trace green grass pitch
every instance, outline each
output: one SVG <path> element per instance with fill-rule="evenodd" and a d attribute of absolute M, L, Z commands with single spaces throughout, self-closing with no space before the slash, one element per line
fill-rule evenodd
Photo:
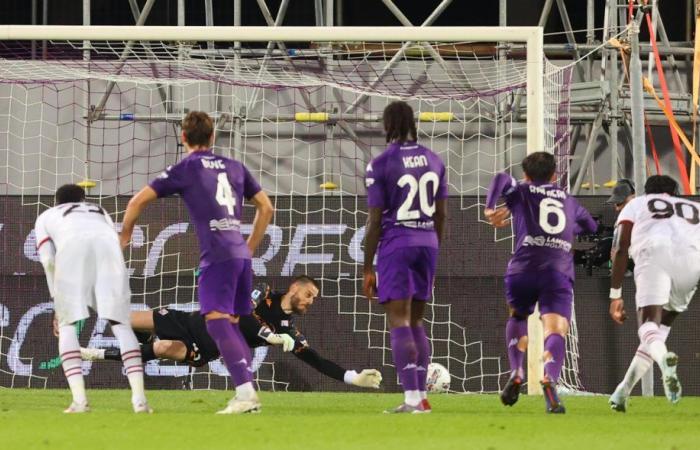
<path fill-rule="evenodd" d="M 232 393 L 220 391 L 148 391 L 149 401 L 156 412 L 151 416 L 131 414 L 128 390 L 89 390 L 92 412 L 84 415 L 65 415 L 60 412 L 71 401 L 67 390 L 15 390 L 1 389 L 0 394 L 0 449 L 130 449 L 261 449 L 305 450 L 378 449 L 599 449 L 700 449 L 700 398 L 685 398 L 677 405 L 669 405 L 664 398 L 633 398 L 628 412 L 624 414 L 609 411 L 606 397 L 566 397 L 565 401 L 568 411 L 564 416 L 545 415 L 542 398 L 521 396 L 520 402 L 512 408 L 503 408 L 495 395 L 435 395 L 431 397 L 434 411 L 429 415 L 385 415 L 382 410 L 399 404 L 401 396 L 397 394 L 335 393 L 262 393 L 263 411 L 258 415 L 235 416 L 218 416 L 213 413 L 223 407 Z"/>

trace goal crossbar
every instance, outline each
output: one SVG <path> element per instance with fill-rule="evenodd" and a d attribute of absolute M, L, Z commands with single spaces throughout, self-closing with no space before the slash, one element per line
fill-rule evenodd
<path fill-rule="evenodd" d="M 271 27 L 229 26 L 215 27 L 193 26 L 93 26 L 21 25 L 1 25 L 0 30 L 0 40 L 67 40 L 96 41 L 177 41 L 258 42 L 280 41 L 291 42 L 348 42 L 371 41 L 400 42 L 430 41 L 435 42 L 519 42 L 526 43 L 526 54 L 527 70 L 526 74 L 527 112 L 526 118 L 528 123 L 527 144 L 528 153 L 544 149 L 544 76 L 543 31 L 542 27 Z"/>

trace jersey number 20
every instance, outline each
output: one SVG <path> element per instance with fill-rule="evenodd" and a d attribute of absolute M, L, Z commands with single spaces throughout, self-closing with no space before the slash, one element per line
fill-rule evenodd
<path fill-rule="evenodd" d="M 566 228 L 566 216 L 563 210 L 564 204 L 557 200 L 550 198 L 545 198 L 540 202 L 539 209 L 539 227 L 545 232 L 552 235 L 561 233 Z M 556 219 L 553 225 L 550 222 L 550 215 L 554 215 Z"/>
<path fill-rule="evenodd" d="M 233 194 L 233 190 L 228 180 L 226 172 L 218 173 L 218 180 L 216 193 L 215 198 L 219 205 L 226 207 L 229 215 L 234 215 L 234 210 L 236 203 L 236 198 Z"/>
<path fill-rule="evenodd" d="M 435 172 L 429 171 L 421 176 L 418 181 L 412 174 L 405 174 L 398 179 L 397 185 L 402 188 L 407 185 L 409 186 L 409 191 L 406 198 L 397 211 L 397 221 L 418 219 L 421 216 L 419 211 L 411 208 L 417 193 L 419 197 L 420 209 L 427 217 L 432 217 L 435 211 L 435 206 L 434 197 L 437 192 L 439 179 Z M 431 203 L 428 194 L 428 183 L 432 183 L 432 192 L 433 202 Z"/>

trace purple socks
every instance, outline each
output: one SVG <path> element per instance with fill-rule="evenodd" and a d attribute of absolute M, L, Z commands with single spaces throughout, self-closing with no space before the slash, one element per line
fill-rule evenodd
<path fill-rule="evenodd" d="M 566 348 L 565 347 L 565 338 L 558 334 L 553 333 L 546 337 L 544 343 L 544 351 L 552 356 L 552 357 L 544 362 L 544 371 L 547 378 L 553 383 L 557 383 L 560 376 L 560 374 L 564 361 Z"/>
<path fill-rule="evenodd" d="M 521 351 L 518 347 L 518 342 L 523 336 L 527 336 L 528 331 L 527 324 L 527 320 L 510 317 L 506 324 L 506 336 L 507 352 L 511 371 L 511 375 L 516 374 L 521 377 L 523 377 L 523 361 L 525 352 Z"/>
<path fill-rule="evenodd" d="M 251 361 L 250 351 L 245 341 L 241 337 L 240 331 L 236 332 L 237 325 L 232 326 L 228 319 L 215 319 L 206 321 L 206 327 L 209 334 L 216 344 L 231 376 L 233 383 L 237 386 L 252 381 L 252 374 L 249 369 Z"/>
<path fill-rule="evenodd" d="M 431 351 L 431 347 L 423 326 L 411 327 L 413 338 L 417 351 L 417 365 L 416 372 L 418 387 L 418 391 L 426 391 L 426 385 L 427 371 L 430 359 Z"/>
<path fill-rule="evenodd" d="M 413 335 L 411 327 L 398 327 L 390 330 L 391 343 L 392 353 L 396 370 L 404 391 L 419 391 L 419 386 L 416 368 L 417 366 L 418 350 Z"/>

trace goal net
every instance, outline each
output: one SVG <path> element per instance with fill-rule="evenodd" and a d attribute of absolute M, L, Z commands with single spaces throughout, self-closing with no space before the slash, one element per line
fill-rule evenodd
<path fill-rule="evenodd" d="M 426 325 L 433 347 L 432 360 L 448 367 L 454 392 L 495 392 L 502 388 L 509 375 L 501 331 L 505 315 L 501 277 L 513 243 L 509 232 L 495 233 L 480 220 L 484 197 L 493 174 L 504 170 L 520 176 L 519 162 L 529 150 L 545 149 L 558 155 L 559 183 L 568 184 L 568 102 L 570 71 L 544 62 L 541 50 L 533 56 L 531 42 L 498 28 L 474 40 L 455 31 L 450 41 L 352 41 L 335 32 L 302 42 L 289 39 L 281 28 L 277 38 L 288 42 L 209 42 L 195 34 L 157 41 L 127 41 L 131 35 L 122 33 L 121 39 L 48 40 L 45 59 L 33 59 L 31 41 L 1 41 L 0 88 L 0 187 L 2 196 L 3 291 L 8 292 L 0 322 L 0 381 L 3 386 L 36 384 L 34 377 L 57 384 L 61 374 L 44 363 L 56 355 L 50 331 L 51 308 L 31 229 L 36 215 L 53 202 L 51 195 L 63 183 L 84 182 L 90 198 L 106 207 L 118 226 L 130 196 L 183 155 L 179 124 L 187 111 L 202 110 L 211 114 L 216 124 L 215 152 L 244 162 L 275 202 L 276 215 L 253 262 L 256 278 L 282 290 L 294 275 L 307 274 L 321 280 L 321 298 L 297 325 L 316 350 L 347 368 L 377 367 L 385 372 L 391 364 L 387 327 L 380 306 L 367 301 L 361 293 L 362 244 L 366 214 L 364 174 L 366 164 L 385 148 L 380 112 L 394 99 L 407 100 L 415 110 L 420 142 L 438 152 L 448 168 L 450 218 L 446 240 L 441 251 L 434 298 L 427 311 Z M 140 220 L 127 253 L 135 309 L 169 307 L 196 310 L 197 244 L 183 204 L 175 198 L 157 201 Z M 290 356 L 265 348 L 255 351 L 258 382 L 263 389 L 343 389 L 342 384 L 319 375 Z M 198 370 L 169 362 L 150 362 L 146 369 L 158 385 L 215 388 L 228 387 L 225 367 L 216 361 Z M 82 345 L 116 346 L 104 322 L 90 319 L 80 335 Z M 575 320 L 569 338 L 564 384 L 572 390 L 580 390 Z M 93 377 L 92 386 L 111 386 L 120 382 L 116 367 L 85 362 L 83 371 Z M 251 221 L 253 211 L 247 207 L 245 224 Z M 385 376 L 390 389 L 397 381 Z"/>

